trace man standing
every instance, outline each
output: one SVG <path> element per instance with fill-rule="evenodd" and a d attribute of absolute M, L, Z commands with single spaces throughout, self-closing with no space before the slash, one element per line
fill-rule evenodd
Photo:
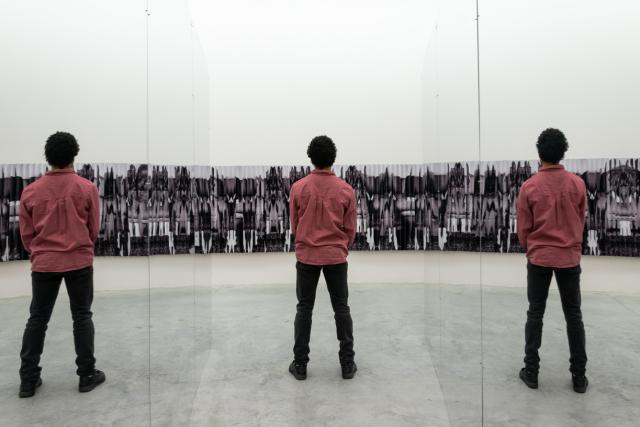
<path fill-rule="evenodd" d="M 95 369 L 94 346 L 94 328 L 91 309 L 93 298 L 93 269 L 94 245 L 100 229 L 100 211 L 98 189 L 94 184 L 74 173 L 73 161 L 80 149 L 74 135 L 59 131 L 49 137 L 45 146 L 45 156 L 51 168 L 44 176 L 25 188 L 21 197 L 20 222 L 20 232 L 25 249 L 30 253 L 32 284 L 32 299 L 30 307 L 30 316 L 23 335 L 20 375 L 21 379 L 19 397 L 31 397 L 42 383 L 39 364 L 44 344 L 45 332 L 53 310 L 62 279 L 64 279 L 69 297 L 72 316 L 77 369 L 80 392 L 89 392 L 106 379 L 104 373 Z"/>
<path fill-rule="evenodd" d="M 586 206 L 586 188 L 582 179 L 566 170 L 559 164 L 568 149 L 568 143 L 563 133 L 556 129 L 547 129 L 538 137 L 537 148 L 541 163 L 538 173 L 523 183 L 517 202 L 517 232 L 521 246 L 527 251 L 528 264 L 527 287 L 529 307 L 525 329 L 525 366 L 520 372 L 520 377 L 529 388 L 538 388 L 539 352 L 541 344 L 543 317 L 551 279 L 555 275 L 558 286 L 567 327 L 567 331 L 570 350 L 570 366 L 574 391 L 584 394 L 588 385 L 585 370 L 587 359 L 585 348 L 585 334 L 581 310 L 580 278 L 581 270 L 580 265 Z"/>
<path fill-rule="evenodd" d="M 325 136 L 318 136 L 312 140 L 307 149 L 307 154 L 315 168 L 309 175 L 296 182 L 291 189 L 290 202 L 291 230 L 295 237 L 296 267 L 297 272 L 296 289 L 298 302 L 295 323 L 294 361 L 290 364 L 289 371 L 298 380 L 306 379 L 312 315 L 319 276 L 322 270 L 326 281 L 335 317 L 337 336 L 340 343 L 339 357 L 344 380 L 353 378 L 357 368 L 354 362 L 353 339 L 353 327 L 348 302 L 347 263 L 348 247 L 353 243 L 356 232 L 356 214 L 357 208 L 354 191 L 351 186 L 334 174 L 331 169 L 336 157 L 336 148 L 332 140 Z"/>

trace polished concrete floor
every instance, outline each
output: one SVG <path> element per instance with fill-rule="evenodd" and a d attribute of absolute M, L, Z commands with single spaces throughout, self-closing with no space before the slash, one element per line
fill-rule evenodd
<path fill-rule="evenodd" d="M 545 321 L 539 390 L 528 390 L 517 378 L 522 356 L 522 336 L 526 298 L 522 289 L 447 285 L 359 285 L 350 287 L 359 371 L 353 381 L 343 381 L 340 376 L 333 318 L 325 289 L 319 289 L 313 327 L 308 381 L 296 381 L 286 372 L 291 354 L 295 294 L 291 286 L 223 286 L 214 290 L 184 289 L 97 293 L 95 307 L 97 365 L 107 373 L 107 383 L 89 394 L 77 394 L 77 379 L 74 374 L 71 326 L 66 297 L 62 291 L 47 337 L 43 362 L 43 386 L 33 399 L 18 399 L 17 356 L 28 306 L 28 298 L 0 299 L 0 426 L 174 425 L 226 426 L 480 426 L 636 426 L 640 414 L 640 296 L 583 293 L 583 309 L 587 334 L 590 387 L 585 395 L 574 394 L 570 385 L 566 336 L 557 292 L 551 294 Z"/>

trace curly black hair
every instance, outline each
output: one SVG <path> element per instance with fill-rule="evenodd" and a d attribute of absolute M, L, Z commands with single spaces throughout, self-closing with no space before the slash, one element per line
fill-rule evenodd
<path fill-rule="evenodd" d="M 536 144 L 539 156 L 542 161 L 553 164 L 557 164 L 564 158 L 565 154 L 569 147 L 569 145 L 565 136 L 562 131 L 552 128 L 548 128 L 541 133 Z"/>
<path fill-rule="evenodd" d="M 79 151 L 79 146 L 75 137 L 69 133 L 60 131 L 51 135 L 47 140 L 45 146 L 45 156 L 47 161 L 52 167 L 63 168 L 72 164 Z"/>
<path fill-rule="evenodd" d="M 329 167 L 333 165 L 336 158 L 337 150 L 335 145 L 331 138 L 323 135 L 314 138 L 310 143 L 307 150 L 307 154 L 314 166 L 321 169 Z"/>

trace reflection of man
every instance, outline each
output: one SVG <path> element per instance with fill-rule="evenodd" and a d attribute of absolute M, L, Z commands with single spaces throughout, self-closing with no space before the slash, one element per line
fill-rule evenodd
<path fill-rule="evenodd" d="M 30 253 L 32 276 L 32 298 L 29 318 L 23 336 L 20 373 L 21 381 L 19 397 L 31 397 L 42 383 L 39 364 L 44 344 L 45 332 L 53 310 L 61 283 L 64 278 L 69 297 L 73 321 L 73 329 L 80 392 L 88 392 L 106 380 L 104 373 L 95 369 L 94 346 L 94 328 L 91 309 L 93 298 L 93 268 L 94 246 L 100 227 L 100 204 L 97 186 L 75 174 L 72 163 L 80 148 L 72 134 L 59 132 L 49 137 L 45 146 L 45 157 L 52 168 L 47 174 L 25 189 L 22 195 L 22 208 L 20 212 L 20 230 L 25 249 Z"/>
<path fill-rule="evenodd" d="M 541 345 L 543 317 L 552 276 L 556 277 L 566 322 L 570 351 L 570 367 L 574 390 L 582 394 L 587 390 L 588 382 L 585 373 L 587 358 L 585 347 L 585 334 L 581 311 L 580 278 L 581 270 L 580 265 L 585 218 L 586 198 L 585 184 L 581 178 L 567 171 L 559 164 L 568 148 L 568 143 L 563 133 L 556 129 L 546 129 L 539 137 L 537 147 L 542 166 L 537 174 L 525 182 L 521 189 L 517 203 L 518 235 L 522 247 L 526 249 L 528 262 L 527 289 L 529 304 L 525 329 L 525 366 L 520 372 L 520 378 L 531 388 L 538 388 L 539 351 Z"/>
<path fill-rule="evenodd" d="M 347 263 L 348 247 L 355 239 L 356 215 L 356 202 L 353 188 L 334 174 L 331 169 L 336 157 L 336 149 L 332 140 L 324 135 L 312 139 L 307 152 L 315 168 L 310 175 L 298 181 L 292 186 L 290 200 L 291 228 L 295 236 L 296 266 L 297 273 L 296 288 L 298 301 L 295 322 L 294 360 L 289 367 L 290 373 L 300 380 L 306 379 L 306 367 L 309 360 L 309 346 L 312 317 L 316 291 L 320 273 L 324 274 L 335 316 L 337 336 L 340 343 L 339 357 L 342 368 L 343 379 L 352 379 L 357 369 L 354 359 L 353 342 L 353 327 L 348 302 Z"/>

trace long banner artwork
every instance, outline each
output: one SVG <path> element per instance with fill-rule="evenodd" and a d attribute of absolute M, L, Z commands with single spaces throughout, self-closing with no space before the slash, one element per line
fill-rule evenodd
<path fill-rule="evenodd" d="M 76 173 L 97 184 L 101 200 L 101 230 L 96 246 L 97 256 L 141 256 L 162 254 L 284 252 L 293 251 L 293 236 L 290 229 L 288 200 L 292 183 L 311 172 L 308 166 L 221 167 L 136 164 L 83 164 Z M 354 188 L 357 200 L 357 237 L 351 249 L 364 251 L 411 250 L 471 251 L 505 253 L 522 252 L 516 233 L 516 201 L 520 187 L 538 168 L 538 161 L 500 161 L 394 165 L 353 165 L 335 166 L 334 171 Z M 639 159 L 599 159 L 595 160 L 567 160 L 564 166 L 584 180 L 587 188 L 588 209 L 584 234 L 583 254 L 590 255 L 640 256 L 640 178 Z M 19 228 L 20 197 L 22 190 L 48 170 L 44 164 L 0 165 L 0 261 L 29 259 L 21 244 Z"/>

